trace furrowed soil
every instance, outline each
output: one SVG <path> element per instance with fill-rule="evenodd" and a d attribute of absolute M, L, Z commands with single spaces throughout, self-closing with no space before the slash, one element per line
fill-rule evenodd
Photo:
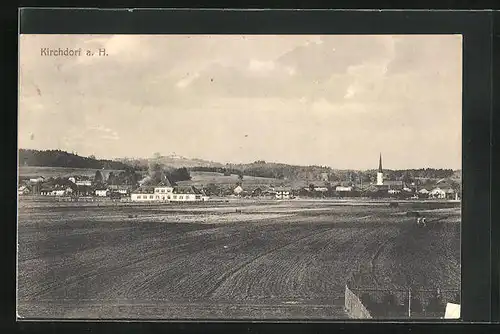
<path fill-rule="evenodd" d="M 460 209 L 458 205 L 418 204 L 407 203 L 391 209 L 387 203 L 372 203 L 320 201 L 235 201 L 230 203 L 174 204 L 146 206 L 64 203 L 21 200 L 19 204 L 18 235 L 18 316 L 25 318 L 79 318 L 204 319 L 325 319 L 346 318 L 343 308 L 344 289 L 349 276 L 363 266 L 370 266 L 373 273 L 373 288 L 398 289 L 407 287 L 460 289 Z M 405 213 L 412 210 L 424 211 L 430 226 L 426 229 L 416 228 L 414 219 Z"/>

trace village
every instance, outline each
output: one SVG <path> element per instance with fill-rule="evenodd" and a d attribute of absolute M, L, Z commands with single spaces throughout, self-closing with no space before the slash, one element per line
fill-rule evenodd
<path fill-rule="evenodd" d="M 39 196 L 78 199 L 105 199 L 135 202 L 199 202 L 227 198 L 256 198 L 284 200 L 311 198 L 373 198 L 407 200 L 431 199 L 456 201 L 460 199 L 460 185 L 450 179 L 430 180 L 415 179 L 408 182 L 400 180 L 385 180 L 382 165 L 382 157 L 380 157 L 379 166 L 376 176 L 376 181 L 364 185 L 351 181 L 329 182 L 302 182 L 302 185 L 292 185 L 282 181 L 278 184 L 244 184 L 241 179 L 233 184 L 218 185 L 211 183 L 200 185 L 178 185 L 164 176 L 157 184 L 145 183 L 147 177 L 136 182 L 112 182 L 110 175 L 106 180 L 98 170 L 94 177 L 76 175 L 68 177 L 46 178 L 42 176 L 21 180 L 17 195 L 24 196 Z"/>

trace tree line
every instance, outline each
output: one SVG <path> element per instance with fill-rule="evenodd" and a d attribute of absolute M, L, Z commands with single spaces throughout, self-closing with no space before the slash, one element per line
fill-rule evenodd
<path fill-rule="evenodd" d="M 358 183 L 366 182 L 364 183 L 374 182 L 376 179 L 377 170 L 358 171 L 354 170 L 333 170 L 332 168 L 319 166 L 300 166 L 272 163 L 267 163 L 264 161 L 257 161 L 251 164 L 230 165 L 225 167 L 212 167 L 202 166 L 189 168 L 190 171 L 213 172 L 229 175 L 234 174 L 277 179 L 318 181 L 339 182 L 344 181 Z M 421 168 L 422 169 L 394 170 L 384 170 L 384 179 L 389 180 L 409 182 L 418 179 L 437 179 L 450 178 L 454 176 L 455 171 L 451 169 L 447 169 Z"/>

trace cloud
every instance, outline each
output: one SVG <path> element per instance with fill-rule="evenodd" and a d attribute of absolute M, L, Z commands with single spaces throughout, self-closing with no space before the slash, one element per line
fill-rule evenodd
<path fill-rule="evenodd" d="M 184 88 L 188 86 L 192 83 L 192 81 L 199 77 L 199 73 L 197 72 L 191 75 L 188 73 L 185 78 L 184 78 L 180 80 L 176 83 L 176 86 L 180 88 Z"/>
<path fill-rule="evenodd" d="M 103 139 L 112 140 L 116 140 L 120 139 L 120 138 L 117 132 L 109 128 L 99 125 L 97 126 L 92 126 L 88 127 L 88 132 L 90 132 L 89 135 L 96 135 L 101 138 Z"/>
<path fill-rule="evenodd" d="M 249 69 L 250 71 L 263 72 L 267 72 L 271 71 L 275 69 L 275 63 L 272 61 L 261 61 L 253 59 L 249 61 Z"/>
<path fill-rule="evenodd" d="M 460 144 L 456 137 L 461 121 L 461 36 L 346 36 L 336 35 L 316 36 L 294 35 L 290 36 L 180 35 L 156 36 L 116 35 L 25 35 L 20 37 L 19 141 L 23 145 L 45 147 L 64 147 L 101 156 L 141 155 L 145 152 L 164 151 L 166 142 L 169 151 L 216 160 L 244 159 L 262 154 L 268 160 L 340 163 L 336 158 L 345 152 L 341 144 L 348 144 L 353 154 L 347 158 L 353 165 L 366 166 L 364 160 L 371 150 L 395 153 L 406 145 L 418 156 L 429 156 L 428 146 L 451 152 L 435 159 L 441 163 L 448 159 L 456 165 L 461 163 L 450 153 Z M 40 47 L 105 48 L 109 57 L 40 57 Z M 276 143 L 269 141 L 279 133 L 290 133 L 285 140 Z M 422 159 L 409 157 L 401 163 L 417 163 Z M 253 140 L 238 139 L 242 132 L 247 133 Z M 412 136 L 420 141 L 418 147 L 409 140 Z"/>

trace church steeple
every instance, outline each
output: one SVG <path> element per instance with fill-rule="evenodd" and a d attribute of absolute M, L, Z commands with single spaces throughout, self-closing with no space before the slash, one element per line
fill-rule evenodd
<path fill-rule="evenodd" d="M 377 185 L 383 185 L 383 176 L 382 163 L 382 159 L 381 154 L 380 152 L 379 163 L 379 168 L 377 174 Z"/>

